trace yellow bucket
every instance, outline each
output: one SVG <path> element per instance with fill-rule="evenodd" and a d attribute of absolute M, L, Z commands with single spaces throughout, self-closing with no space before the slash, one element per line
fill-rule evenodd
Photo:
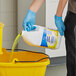
<path fill-rule="evenodd" d="M 48 56 L 42 53 L 27 51 L 23 51 L 15 52 L 13 53 L 12 62 L 9 62 L 10 57 L 10 53 L 12 52 L 7 52 L 7 50 L 3 48 L 3 50 L 2 48 L 3 54 L 0 54 L 0 76 L 45 76 L 45 73 L 47 65 L 51 63 L 50 62 Z"/>

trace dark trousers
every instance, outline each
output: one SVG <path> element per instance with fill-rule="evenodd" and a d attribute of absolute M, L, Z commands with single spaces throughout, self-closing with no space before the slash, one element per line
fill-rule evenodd
<path fill-rule="evenodd" d="M 66 30 L 65 28 L 65 30 L 64 34 L 65 38 L 66 52 L 66 60 L 67 64 L 66 62 L 67 68 L 67 76 L 76 76 L 76 14 L 72 13 L 73 12 L 68 11 L 64 22 Z"/>

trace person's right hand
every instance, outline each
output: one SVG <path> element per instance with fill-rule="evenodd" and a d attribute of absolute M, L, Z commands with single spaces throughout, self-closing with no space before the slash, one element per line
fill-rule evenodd
<path fill-rule="evenodd" d="M 35 24 L 36 13 L 28 9 L 27 13 L 23 21 L 23 24 L 22 25 L 24 30 L 29 31 L 34 30 L 36 27 L 32 25 L 36 25 Z"/>
<path fill-rule="evenodd" d="M 63 18 L 55 15 L 55 23 L 58 30 L 61 36 L 63 36 L 64 35 L 65 27 L 64 23 L 62 19 Z"/>

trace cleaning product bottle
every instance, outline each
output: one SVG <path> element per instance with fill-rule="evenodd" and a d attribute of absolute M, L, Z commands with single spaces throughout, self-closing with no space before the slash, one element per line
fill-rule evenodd
<path fill-rule="evenodd" d="M 36 26 L 36 29 L 31 31 L 22 31 L 22 36 L 25 42 L 30 45 L 33 46 L 39 47 L 48 48 L 54 49 L 59 48 L 61 40 L 61 37 L 58 31 L 58 30 L 47 29 L 47 28 L 37 25 L 33 25 Z"/>

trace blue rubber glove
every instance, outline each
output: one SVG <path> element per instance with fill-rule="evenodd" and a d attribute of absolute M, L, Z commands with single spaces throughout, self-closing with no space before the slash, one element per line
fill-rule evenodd
<path fill-rule="evenodd" d="M 55 23 L 58 30 L 61 36 L 65 35 L 64 34 L 65 28 L 65 26 L 63 22 L 62 17 L 60 17 L 55 15 Z"/>
<path fill-rule="evenodd" d="M 27 13 L 23 21 L 23 24 L 22 25 L 24 30 L 30 31 L 35 29 L 36 27 L 32 25 L 36 25 L 35 24 L 36 13 L 28 9 Z"/>

